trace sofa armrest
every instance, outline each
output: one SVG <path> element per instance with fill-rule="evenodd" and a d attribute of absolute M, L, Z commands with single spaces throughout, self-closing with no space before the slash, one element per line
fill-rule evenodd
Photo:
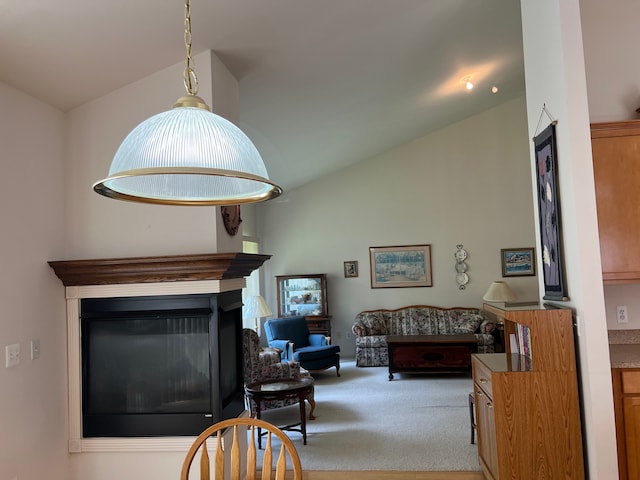
<path fill-rule="evenodd" d="M 263 367 L 260 373 L 261 380 L 273 380 L 300 377 L 300 364 L 296 362 L 281 362 L 279 363 L 273 364 Z"/>
<path fill-rule="evenodd" d="M 326 336 L 324 334 L 316 333 L 313 333 L 309 334 L 309 345 L 314 346 L 321 346 L 326 345 L 328 344 Z"/>
<path fill-rule="evenodd" d="M 484 334 L 491 334 L 496 328 L 496 324 L 494 320 L 489 318 L 485 318 L 481 323 L 479 327 L 478 328 L 478 332 Z"/>
<path fill-rule="evenodd" d="M 272 340 L 268 342 L 270 347 L 279 349 L 282 353 L 281 354 L 281 358 L 283 359 L 287 359 L 287 353 L 289 342 L 290 344 L 289 340 L 282 340 L 276 339 L 278 340 Z"/>

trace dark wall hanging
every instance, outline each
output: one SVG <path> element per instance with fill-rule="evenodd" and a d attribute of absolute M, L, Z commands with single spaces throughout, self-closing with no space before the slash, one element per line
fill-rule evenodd
<path fill-rule="evenodd" d="M 553 121 L 542 132 L 534 137 L 534 146 L 536 169 L 541 248 L 540 251 L 542 256 L 544 285 L 544 300 L 568 301 L 565 282 L 563 263 L 562 234 L 558 185 L 556 138 L 555 127 L 557 122 Z"/>

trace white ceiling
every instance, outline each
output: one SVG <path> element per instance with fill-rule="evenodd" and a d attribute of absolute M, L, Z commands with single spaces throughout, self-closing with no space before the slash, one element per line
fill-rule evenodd
<path fill-rule="evenodd" d="M 264 158 L 271 179 L 288 190 L 498 104 L 525 93 L 519 0 L 191 0 L 193 54 L 212 48 L 240 82 L 240 126 L 252 138 Z M 0 0 L 0 80 L 65 111 L 185 59 L 183 27 L 184 3 L 177 0 L 22 0 L 18 1 Z M 476 86 L 468 93 L 460 80 L 469 75 Z M 167 109 L 176 99 L 168 92 Z M 494 84 L 500 89 L 496 95 L 489 91 Z"/>

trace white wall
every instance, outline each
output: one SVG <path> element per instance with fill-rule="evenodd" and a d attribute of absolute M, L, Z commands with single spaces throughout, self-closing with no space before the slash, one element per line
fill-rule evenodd
<path fill-rule="evenodd" d="M 66 358 L 66 344 L 63 287 L 46 262 L 61 254 L 63 247 L 64 219 L 63 214 L 63 193 L 65 186 L 63 158 L 64 118 L 62 113 L 0 82 L 0 136 L 2 172 L 0 176 L 0 219 L 2 223 L 0 238 L 0 303 L 2 310 L 0 321 L 2 360 L 0 373 L 0 478 L 67 480 L 68 476 Z M 4 345 L 20 344 L 21 360 L 19 366 L 4 369 Z M 30 360 L 30 341 L 34 339 L 40 339 L 41 355 L 38 360 Z"/>
<path fill-rule="evenodd" d="M 638 37 L 637 30 L 640 19 L 640 3 L 636 0 L 611 0 L 607 2 L 596 0 L 580 0 L 586 66 L 589 115 L 591 122 L 619 121 L 640 118 L 634 110 L 640 106 L 640 87 L 638 81 L 640 77 L 640 63 L 636 59 L 634 47 Z M 631 285 L 605 286 L 606 317 L 609 329 L 640 329 L 640 284 Z M 629 324 L 618 324 L 616 318 L 616 308 L 619 304 L 628 306 Z"/>
<path fill-rule="evenodd" d="M 598 239 L 585 76 L 579 6 L 578 0 L 541 0 L 534 2 L 522 0 L 523 40 L 526 80 L 529 139 L 535 136 L 543 106 L 547 107 L 557 121 L 557 148 L 559 187 L 567 283 L 570 300 L 565 306 L 573 308 L 579 325 L 578 348 L 583 405 L 584 426 L 590 478 L 616 478 L 617 459 L 611 388 L 611 378 Z"/>
<path fill-rule="evenodd" d="M 273 254 L 273 258 L 264 265 L 266 299 L 273 312 L 277 312 L 274 275 L 327 273 L 329 310 L 333 317 L 333 339 L 340 345 L 343 357 L 354 357 L 355 351 L 354 339 L 348 337 L 355 316 L 359 311 L 376 308 L 394 308 L 415 304 L 446 306 L 482 306 L 482 296 L 492 281 L 501 279 L 500 248 L 535 246 L 525 105 L 524 99 L 520 98 L 425 136 L 415 141 L 331 175 L 256 208 L 265 253 Z M 433 287 L 370 289 L 369 246 L 432 244 Z M 454 254 L 457 244 L 463 244 L 469 255 L 467 260 L 470 281 L 465 290 L 457 289 Z M 537 299 L 537 281 L 535 277 L 512 277 L 505 280 L 513 287 L 521 300 Z M 359 278 L 343 278 L 343 261 L 359 261 Z"/>

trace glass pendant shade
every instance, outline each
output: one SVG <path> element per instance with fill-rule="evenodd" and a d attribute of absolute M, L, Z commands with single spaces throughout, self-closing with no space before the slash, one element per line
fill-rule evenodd
<path fill-rule="evenodd" d="M 188 95 L 178 100 L 173 109 L 153 116 L 139 124 L 124 140 L 115 154 L 107 178 L 94 184 L 94 191 L 102 195 L 113 198 L 148 203 L 179 205 L 234 205 L 259 202 L 274 198 L 282 194 L 282 189 L 270 181 L 262 158 L 250 139 L 231 122 L 213 113 L 202 99 L 194 95 Z"/>

